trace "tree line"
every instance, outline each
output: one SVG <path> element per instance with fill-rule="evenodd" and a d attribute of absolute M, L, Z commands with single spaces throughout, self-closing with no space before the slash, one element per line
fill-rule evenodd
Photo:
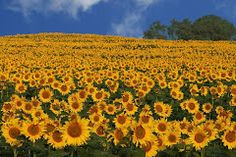
<path fill-rule="evenodd" d="M 187 18 L 186 18 L 181 21 L 179 21 L 175 19 L 171 20 L 170 25 L 164 25 L 159 21 L 154 22 L 143 34 L 143 38 L 150 39 L 159 39 L 180 40 L 215 40 L 213 41 L 222 40 L 236 40 L 236 29 L 234 25 L 228 21 L 218 16 L 212 15 L 207 15 L 201 17 L 194 21 L 193 22 Z"/>

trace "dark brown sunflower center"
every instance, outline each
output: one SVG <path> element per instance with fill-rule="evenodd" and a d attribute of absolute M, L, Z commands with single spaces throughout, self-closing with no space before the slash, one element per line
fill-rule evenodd
<path fill-rule="evenodd" d="M 68 126 L 67 131 L 68 135 L 74 138 L 80 137 L 82 133 L 82 129 L 79 123 L 78 122 L 74 122 L 72 123 Z"/>
<path fill-rule="evenodd" d="M 194 140 L 198 143 L 202 143 L 205 139 L 206 138 L 205 134 L 201 133 L 196 133 L 194 137 Z"/>
<path fill-rule="evenodd" d="M 145 129 L 141 126 L 137 126 L 139 127 L 136 127 L 135 132 L 136 137 L 139 139 L 143 139 L 145 137 L 146 133 Z"/>
<path fill-rule="evenodd" d="M 20 135 L 20 131 L 19 128 L 15 127 L 13 127 L 9 129 L 9 136 L 14 139 L 15 139 Z"/>

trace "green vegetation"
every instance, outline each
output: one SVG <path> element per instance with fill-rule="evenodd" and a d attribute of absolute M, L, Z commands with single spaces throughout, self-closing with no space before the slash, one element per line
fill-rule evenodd
<path fill-rule="evenodd" d="M 233 24 L 226 20 L 218 16 L 212 15 L 208 15 L 199 18 L 193 22 L 188 19 L 189 18 L 184 19 L 181 21 L 179 21 L 175 19 L 171 20 L 170 25 L 166 26 L 162 24 L 158 21 L 154 22 L 144 33 L 144 38 L 149 39 L 167 39 L 176 40 L 174 39 L 183 40 L 215 40 L 213 41 L 220 40 L 236 40 L 236 29 Z"/>

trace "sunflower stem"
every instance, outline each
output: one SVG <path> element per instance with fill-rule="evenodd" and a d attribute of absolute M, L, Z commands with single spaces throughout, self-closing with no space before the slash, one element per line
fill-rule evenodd
<path fill-rule="evenodd" d="M 28 156 L 31 157 L 31 152 L 29 148 L 28 151 Z"/>
<path fill-rule="evenodd" d="M 33 153 L 33 157 L 36 157 L 36 154 L 34 150 Z M 35 147 L 35 143 L 33 143 L 33 147 Z"/>
<path fill-rule="evenodd" d="M 74 152 L 73 154 L 74 151 L 72 151 L 70 155 L 70 157 L 73 157 Z"/>
<path fill-rule="evenodd" d="M 205 150 L 204 147 L 201 151 L 201 157 L 205 157 Z"/>
<path fill-rule="evenodd" d="M 13 148 L 13 153 L 14 157 L 17 157 L 17 152 L 16 148 Z"/>

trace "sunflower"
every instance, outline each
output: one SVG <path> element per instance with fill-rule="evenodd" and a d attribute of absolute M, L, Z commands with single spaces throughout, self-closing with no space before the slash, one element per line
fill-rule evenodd
<path fill-rule="evenodd" d="M 91 95 L 96 91 L 96 87 L 92 86 L 94 85 L 89 85 L 86 87 L 86 91 L 87 91 L 89 95 Z"/>
<path fill-rule="evenodd" d="M 66 95 L 70 93 L 70 88 L 68 84 L 64 83 L 62 84 L 60 84 L 58 89 L 59 91 L 62 95 Z"/>
<path fill-rule="evenodd" d="M 230 102 L 231 107 L 232 106 L 236 106 L 236 96 L 232 97 L 231 101 Z"/>
<path fill-rule="evenodd" d="M 232 111 L 230 110 L 224 110 L 220 112 L 219 112 L 217 116 L 217 119 L 220 120 L 224 120 L 225 122 L 225 120 L 230 122 L 233 115 Z"/>
<path fill-rule="evenodd" d="M 175 89 L 172 89 L 170 92 L 171 97 L 177 100 L 179 100 L 179 92 L 180 94 L 179 90 Z"/>
<path fill-rule="evenodd" d="M 15 107 L 13 103 L 11 102 L 4 102 L 2 106 L 2 110 L 4 113 L 12 111 L 11 112 L 13 111 Z"/>
<path fill-rule="evenodd" d="M 37 72 L 32 75 L 35 80 L 37 80 L 41 78 L 42 74 L 38 72 Z"/>
<path fill-rule="evenodd" d="M 141 89 L 139 89 L 136 94 L 138 98 L 142 98 L 146 96 L 147 92 Z"/>
<path fill-rule="evenodd" d="M 217 106 L 215 110 L 217 114 L 219 114 L 224 111 L 224 107 L 222 106 Z"/>
<path fill-rule="evenodd" d="M 179 90 L 180 88 L 180 84 L 177 82 L 170 82 L 168 85 L 168 87 L 172 89 L 173 90 Z"/>
<path fill-rule="evenodd" d="M 47 76 L 46 79 L 46 83 L 50 85 L 52 85 L 52 84 L 55 80 L 54 76 Z"/>
<path fill-rule="evenodd" d="M 88 127 L 89 121 L 86 119 L 79 119 L 81 118 L 70 121 L 67 121 L 63 127 L 63 139 L 65 139 L 66 143 L 66 144 L 71 145 L 79 146 L 86 143 L 86 142 L 89 138 L 90 134 L 90 128 Z"/>
<path fill-rule="evenodd" d="M 29 121 L 23 121 L 23 125 L 22 130 L 24 135 L 29 138 L 29 140 L 33 142 L 34 144 L 35 142 L 35 141 L 39 139 L 43 134 L 44 129 L 42 123 L 35 121 L 27 122 Z"/>
<path fill-rule="evenodd" d="M 123 93 L 122 96 L 121 100 L 119 101 L 123 104 L 128 103 L 132 103 L 133 99 L 133 95 L 131 94 L 132 93 L 127 91 Z"/>
<path fill-rule="evenodd" d="M 133 87 L 137 86 L 139 82 L 137 78 L 134 78 L 130 80 L 131 86 L 132 87 Z"/>
<path fill-rule="evenodd" d="M 41 89 L 39 92 L 39 97 L 42 102 L 46 103 L 51 101 L 53 94 L 53 92 L 48 88 L 43 88 L 45 89 Z"/>
<path fill-rule="evenodd" d="M 177 144 L 180 140 L 180 138 L 181 132 L 173 132 L 172 130 L 168 130 L 166 134 L 165 135 L 165 143 L 167 146 L 171 146 Z"/>
<path fill-rule="evenodd" d="M 21 135 L 22 131 L 21 130 L 21 126 L 20 126 L 18 121 L 17 120 L 13 120 L 9 123 L 6 123 L 1 126 L 1 129 L 2 135 L 5 139 L 7 143 L 8 143 L 12 146 L 18 146 L 20 145 L 22 141 L 18 140 L 17 138 Z"/>
<path fill-rule="evenodd" d="M 198 111 L 193 115 L 193 122 L 194 120 L 195 124 L 198 124 L 204 122 L 206 119 L 206 117 L 202 112 Z"/>
<path fill-rule="evenodd" d="M 122 129 L 116 128 L 113 132 L 108 135 L 108 140 L 110 140 L 108 141 L 113 140 L 113 143 L 116 145 L 118 145 L 121 141 L 127 134 L 128 133 L 127 129 Z"/>
<path fill-rule="evenodd" d="M 48 142 L 52 147 L 56 149 L 60 149 L 64 147 L 66 145 L 65 140 L 63 137 L 63 133 L 59 130 L 61 129 L 56 129 L 58 130 L 54 130 L 50 135 L 49 137 L 48 135 Z"/>
<path fill-rule="evenodd" d="M 186 110 L 187 106 L 187 104 L 188 100 L 186 100 L 182 102 L 181 101 L 180 106 L 182 110 Z"/>
<path fill-rule="evenodd" d="M 165 81 L 166 79 L 165 74 L 164 73 L 160 73 L 156 75 L 156 79 L 159 81 Z"/>
<path fill-rule="evenodd" d="M 191 98 L 192 99 L 189 99 L 186 105 L 186 108 L 189 113 L 193 114 L 197 112 L 198 110 L 199 112 L 199 104 L 195 99 Z"/>
<path fill-rule="evenodd" d="M 56 80 L 55 80 L 51 83 L 51 87 L 55 90 L 57 89 L 58 90 L 60 86 L 60 82 Z"/>
<path fill-rule="evenodd" d="M 202 106 L 202 108 L 203 112 L 208 113 L 210 113 L 213 107 L 213 105 L 209 103 L 204 103 Z"/>
<path fill-rule="evenodd" d="M 82 101 L 85 101 L 87 98 L 88 94 L 86 90 L 79 90 L 77 93 L 78 98 Z"/>
<path fill-rule="evenodd" d="M 85 78 L 85 83 L 90 85 L 93 84 L 94 81 L 92 75 L 91 77 L 87 76 L 85 76 L 84 80 Z"/>
<path fill-rule="evenodd" d="M 127 128 L 129 125 L 131 121 L 130 117 L 129 117 L 123 113 L 124 114 L 120 114 L 116 116 L 118 117 L 114 118 L 114 121 L 113 121 L 115 124 L 116 128 Z"/>
<path fill-rule="evenodd" d="M 92 95 L 93 100 L 96 102 L 103 101 L 104 97 L 104 90 L 96 90 Z"/>
<path fill-rule="evenodd" d="M 133 115 L 137 112 L 138 108 L 134 103 L 131 103 L 127 102 L 129 103 L 124 103 L 123 105 L 125 112 L 129 115 Z"/>
<path fill-rule="evenodd" d="M 217 119 L 214 123 L 214 128 L 219 132 L 220 132 L 226 129 L 225 127 L 226 127 L 229 122 L 225 121 L 222 119 Z"/>
<path fill-rule="evenodd" d="M 98 125 L 94 125 L 93 128 L 93 132 L 97 134 L 98 136 L 102 137 L 106 137 L 107 135 L 107 130 L 108 128 L 106 124 L 96 124 Z"/>
<path fill-rule="evenodd" d="M 215 97 L 217 94 L 217 88 L 212 86 L 213 87 L 209 87 L 211 88 L 209 89 L 212 96 Z"/>
<path fill-rule="evenodd" d="M 22 107 L 22 105 L 23 107 L 25 102 L 24 99 L 20 98 L 15 98 L 17 99 L 13 100 L 13 102 L 15 105 L 17 109 L 21 109 Z"/>
<path fill-rule="evenodd" d="M 199 89 L 197 85 L 198 84 L 196 84 L 192 85 L 192 87 L 190 89 L 190 91 L 191 95 L 196 97 L 200 94 L 197 93 L 199 93 Z"/>
<path fill-rule="evenodd" d="M 112 104 L 113 105 L 107 105 L 106 108 L 106 113 L 110 115 L 114 115 L 116 111 L 116 106 Z"/>
<path fill-rule="evenodd" d="M 71 76 L 67 75 L 62 78 L 63 82 L 69 83 L 73 82 L 73 78 Z"/>
<path fill-rule="evenodd" d="M 35 97 L 32 97 L 31 100 L 31 102 L 34 108 L 39 108 L 40 107 L 42 103 Z"/>
<path fill-rule="evenodd" d="M 236 122 L 232 122 L 231 125 L 232 128 L 235 132 L 236 130 Z"/>
<path fill-rule="evenodd" d="M 166 143 L 164 136 L 156 136 L 157 145 L 158 149 L 158 151 L 161 151 L 165 149 L 166 145 L 165 143 Z"/>
<path fill-rule="evenodd" d="M 206 96 L 208 93 L 208 87 L 207 86 L 203 86 L 200 88 L 200 92 L 202 96 Z"/>
<path fill-rule="evenodd" d="M 89 115 L 89 118 L 92 123 L 99 124 L 103 122 L 104 119 L 105 121 L 105 117 L 104 117 L 101 115 L 97 113 L 92 113 L 94 114 Z"/>
<path fill-rule="evenodd" d="M 181 122 L 180 120 L 178 124 L 181 132 L 181 133 L 186 134 L 188 133 L 187 128 L 190 123 L 186 118 L 185 116 Z"/>
<path fill-rule="evenodd" d="M 157 120 L 155 126 L 155 131 L 160 134 L 162 134 L 166 133 L 169 127 L 169 125 L 166 119 L 159 119 L 161 120 Z"/>
<path fill-rule="evenodd" d="M 203 128 L 201 129 L 206 132 L 208 137 L 209 141 L 212 141 L 216 139 L 218 134 L 217 130 L 214 128 L 214 124 L 213 123 L 207 124 L 207 122 L 205 123 L 201 126 L 199 126 Z"/>
<path fill-rule="evenodd" d="M 59 115 L 61 112 L 62 108 L 61 107 L 61 103 L 58 99 L 54 99 L 52 103 L 50 104 L 50 108 L 49 108 L 55 115 Z"/>
<path fill-rule="evenodd" d="M 17 83 L 15 87 L 15 90 L 19 93 L 23 93 L 27 90 L 27 86 L 25 84 L 21 83 Z"/>
<path fill-rule="evenodd" d="M 172 109 L 171 105 L 167 105 L 166 103 L 165 107 L 165 111 L 163 112 L 166 114 L 162 114 L 164 115 L 161 117 L 166 118 L 167 118 L 171 116 L 172 110 Z"/>
<path fill-rule="evenodd" d="M 167 85 L 166 81 L 159 81 L 158 83 L 161 89 L 165 89 L 167 86 Z"/>
<path fill-rule="evenodd" d="M 73 112 L 80 112 L 83 108 L 83 103 L 75 99 L 76 100 L 70 101 L 68 101 L 70 110 Z"/>
<path fill-rule="evenodd" d="M 144 145 L 142 144 L 146 144 L 146 141 L 148 141 L 152 140 L 152 134 L 151 129 L 140 124 L 137 124 L 133 129 L 133 143 L 137 145 L 136 146 L 139 144 Z"/>
<path fill-rule="evenodd" d="M 150 115 L 144 112 L 141 112 L 139 115 L 139 123 L 143 125 L 144 126 L 153 127 L 154 121 L 154 117 L 153 119 L 152 115 Z"/>
<path fill-rule="evenodd" d="M 40 109 L 35 109 L 33 110 L 31 115 L 32 115 L 33 120 L 43 120 L 48 119 L 48 115 L 44 113 L 44 110 Z"/>
<path fill-rule="evenodd" d="M 170 116 L 172 112 L 172 107 L 170 105 L 166 104 L 165 104 L 162 102 L 157 102 L 155 103 L 154 104 L 154 110 L 157 115 L 161 117 L 166 118 Z"/>
<path fill-rule="evenodd" d="M 155 102 L 154 105 L 154 110 L 156 114 L 160 116 L 164 116 L 165 114 L 165 104 L 162 102 Z"/>
<path fill-rule="evenodd" d="M 59 126 L 54 123 L 56 122 L 50 119 L 46 119 L 48 120 L 43 123 L 44 129 L 44 137 L 47 138 L 48 136 L 46 135 L 48 135 L 54 131 L 54 130 Z"/>
<path fill-rule="evenodd" d="M 114 83 L 112 80 L 108 79 L 105 81 L 106 86 L 112 86 Z"/>
<path fill-rule="evenodd" d="M 154 140 L 148 141 L 147 140 L 146 144 L 142 144 L 142 146 L 141 146 L 145 153 L 145 157 L 153 157 L 157 155 L 158 146 L 158 142 L 156 141 L 156 137 L 154 136 L 151 138 Z"/>
<path fill-rule="evenodd" d="M 38 84 L 41 88 L 42 87 L 46 85 L 46 78 L 40 78 L 42 79 L 38 80 Z"/>
<path fill-rule="evenodd" d="M 148 79 L 146 83 L 146 85 L 148 88 L 149 89 L 153 88 L 155 86 L 155 82 L 151 79 Z"/>
<path fill-rule="evenodd" d="M 31 114 L 34 108 L 32 103 L 30 102 L 25 102 L 22 108 L 25 113 L 30 114 Z"/>
<path fill-rule="evenodd" d="M 195 127 L 191 133 L 190 132 L 190 136 L 189 139 L 191 143 L 192 143 L 196 150 L 199 150 L 207 146 L 208 144 L 209 139 L 208 138 L 207 132 L 206 132 L 200 128 L 199 127 Z"/>
<path fill-rule="evenodd" d="M 224 146 L 227 146 L 229 150 L 230 149 L 236 148 L 236 131 L 232 130 L 233 129 L 229 129 L 225 131 L 221 138 L 222 142 L 223 142 Z"/>
<path fill-rule="evenodd" d="M 232 96 L 235 97 L 236 95 L 236 85 L 235 84 L 231 86 L 230 91 Z"/>
<path fill-rule="evenodd" d="M 101 114 L 102 112 L 102 111 L 99 107 L 98 105 L 94 105 L 90 107 L 88 113 L 91 114 L 98 113 L 96 114 Z M 105 112 L 107 110 L 107 106 L 105 106 Z M 113 106 L 111 110 L 110 108 L 110 111 L 113 111 Z"/>
<path fill-rule="evenodd" d="M 36 80 L 31 79 L 29 82 L 29 86 L 31 87 L 35 87 L 39 85 L 37 84 Z"/>

